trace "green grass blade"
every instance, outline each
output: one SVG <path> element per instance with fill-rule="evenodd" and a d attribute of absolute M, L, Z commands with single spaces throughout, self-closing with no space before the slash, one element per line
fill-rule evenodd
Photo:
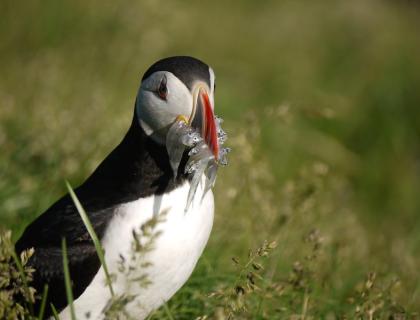
<path fill-rule="evenodd" d="M 56 320 L 60 320 L 58 313 L 56 309 L 52 303 L 50 305 L 53 315 L 54 319 Z"/>
<path fill-rule="evenodd" d="M 64 237 L 62 240 L 62 247 L 63 263 L 64 275 L 66 294 L 68 303 L 70 310 L 71 320 L 76 320 L 75 312 L 73 302 L 74 301 L 72 292 L 70 275 L 68 263 L 66 240 Z"/>
<path fill-rule="evenodd" d="M 44 316 L 44 315 L 46 304 L 48 293 L 48 285 L 45 285 L 44 288 L 42 298 L 41 305 L 38 317 L 38 320 L 43 320 Z"/>
<path fill-rule="evenodd" d="M 174 320 L 173 316 L 172 315 L 166 302 L 165 302 L 163 306 L 166 314 L 169 320 Z"/>
<path fill-rule="evenodd" d="M 75 205 L 88 232 L 94 243 L 94 245 L 102 266 L 107 280 L 107 284 L 109 288 L 112 297 L 114 297 L 114 291 L 112 285 L 112 280 L 110 275 L 105 261 L 104 252 L 100 242 L 88 217 L 85 211 L 73 190 L 73 189 L 68 181 L 66 181 L 66 185 L 70 195 Z"/>

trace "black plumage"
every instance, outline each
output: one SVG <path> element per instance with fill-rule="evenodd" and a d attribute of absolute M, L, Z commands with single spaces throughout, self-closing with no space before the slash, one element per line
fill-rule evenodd
<path fill-rule="evenodd" d="M 186 85 L 190 89 L 192 88 L 193 84 L 196 80 L 204 81 L 210 88 L 210 78 L 209 69 L 208 65 L 198 59 L 187 56 L 178 56 L 176 57 L 165 58 L 158 61 L 149 68 L 145 73 L 142 79 L 142 81 L 152 74 L 159 71 L 167 71 L 172 73 Z"/>

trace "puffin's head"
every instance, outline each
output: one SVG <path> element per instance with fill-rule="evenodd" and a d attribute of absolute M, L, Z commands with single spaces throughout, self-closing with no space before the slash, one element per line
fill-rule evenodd
<path fill-rule="evenodd" d="M 177 56 L 163 59 L 152 65 L 143 76 L 136 100 L 136 115 L 143 131 L 156 142 L 164 145 L 169 127 L 177 120 L 182 119 L 201 133 L 203 138 L 217 159 L 218 145 L 216 127 L 213 110 L 214 103 L 215 76 L 211 67 L 199 60 L 188 56 Z"/>

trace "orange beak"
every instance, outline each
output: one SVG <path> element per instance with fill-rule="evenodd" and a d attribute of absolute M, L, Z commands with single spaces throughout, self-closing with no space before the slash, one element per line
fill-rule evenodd
<path fill-rule="evenodd" d="M 203 87 L 200 87 L 198 91 L 196 105 L 193 116 L 190 121 L 191 121 L 191 126 L 199 130 L 203 139 L 206 143 L 217 161 L 219 154 L 219 148 L 217 136 L 217 130 L 213 110 L 208 93 Z"/>

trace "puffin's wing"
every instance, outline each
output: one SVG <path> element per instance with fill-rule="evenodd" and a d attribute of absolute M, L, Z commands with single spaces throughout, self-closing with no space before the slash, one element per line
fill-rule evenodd
<path fill-rule="evenodd" d="M 74 298 L 78 298 L 94 278 L 100 267 L 100 262 L 93 243 L 81 218 L 69 195 L 66 195 L 57 202 L 28 226 L 16 244 L 16 251 L 19 253 L 26 249 L 35 248 L 33 255 L 27 263 L 35 269 L 34 280 L 32 285 L 41 295 L 45 284 L 49 285 L 48 303 L 53 303 L 57 310 L 63 310 L 67 304 L 65 292 L 61 245 L 62 237 L 66 238 L 70 273 Z M 103 207 L 100 201 L 94 198 L 81 196 L 80 200 L 88 215 L 91 223 L 97 235 L 101 239 L 106 228 L 115 211 L 113 207 Z"/>

